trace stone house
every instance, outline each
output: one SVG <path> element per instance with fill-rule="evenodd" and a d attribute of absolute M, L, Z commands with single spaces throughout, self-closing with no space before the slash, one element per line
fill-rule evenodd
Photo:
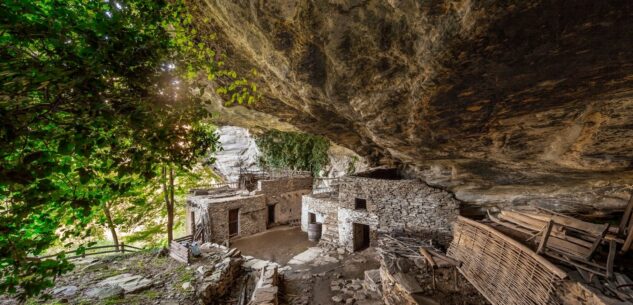
<path fill-rule="evenodd" d="M 302 206 L 302 230 L 307 230 L 309 223 L 317 222 L 322 224 L 322 242 L 345 248 L 349 251 L 357 251 L 369 246 L 376 240 L 379 233 L 394 233 L 433 239 L 447 246 L 451 238 L 451 224 L 459 214 L 459 202 L 449 192 L 432 187 L 417 179 L 405 179 L 394 169 L 380 168 L 340 179 L 338 192 L 321 194 L 311 194 L 303 197 Z"/>
<path fill-rule="evenodd" d="M 312 185 L 312 176 L 308 173 L 287 172 L 287 174 L 253 173 L 247 174 L 249 179 L 240 179 L 240 181 L 248 181 L 248 183 L 233 183 L 210 188 L 192 190 L 187 198 L 186 215 L 186 223 L 187 233 L 193 235 L 194 240 L 220 243 L 233 238 L 255 234 L 277 225 L 299 223 L 301 216 L 301 196 L 311 193 Z"/>

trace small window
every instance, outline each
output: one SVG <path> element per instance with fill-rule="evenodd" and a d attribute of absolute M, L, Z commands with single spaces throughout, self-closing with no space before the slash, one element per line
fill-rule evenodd
<path fill-rule="evenodd" d="M 316 223 L 316 214 L 312 213 L 308 213 L 309 217 L 309 222 L 310 224 L 315 223 Z"/>
<path fill-rule="evenodd" d="M 358 210 L 366 210 L 367 208 L 367 206 L 366 199 L 356 198 L 355 199 L 355 209 Z"/>

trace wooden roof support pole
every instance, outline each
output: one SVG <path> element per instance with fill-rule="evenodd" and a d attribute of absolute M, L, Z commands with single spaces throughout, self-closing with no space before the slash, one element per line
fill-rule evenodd
<path fill-rule="evenodd" d="M 550 220 L 544 230 L 544 232 L 541 241 L 537 250 L 538 255 L 539 254 L 543 254 L 546 247 L 547 242 L 551 233 L 551 232 L 554 222 Z"/>
<path fill-rule="evenodd" d="M 625 210 L 618 229 L 618 234 L 622 236 L 626 233 L 626 229 L 631 226 L 633 226 L 633 216 L 632 218 L 633 210 L 633 192 L 631 192 L 631 196 L 628 202 L 627 206 Z"/>
<path fill-rule="evenodd" d="M 616 242 L 612 240 L 609 243 L 609 251 L 606 268 L 606 275 L 608 279 L 614 278 L 613 277 L 613 270 L 614 262 L 616 251 Z"/>
<path fill-rule="evenodd" d="M 607 233 L 610 225 L 608 223 L 604 225 L 604 229 L 601 235 L 597 236 L 593 244 L 588 253 L 585 257 L 586 260 L 590 260 L 593 256 L 595 252 L 602 242 L 602 241 Z"/>
<path fill-rule="evenodd" d="M 633 243 L 633 225 L 630 225 L 629 228 L 626 239 L 622 248 L 622 253 L 626 253 L 630 248 Z"/>

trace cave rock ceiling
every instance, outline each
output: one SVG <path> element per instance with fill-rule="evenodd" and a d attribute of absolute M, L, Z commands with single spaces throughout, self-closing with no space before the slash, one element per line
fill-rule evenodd
<path fill-rule="evenodd" d="M 480 206 L 536 204 L 560 210 L 603 212 L 622 208 L 628 198 L 633 176 L 633 1 L 559 0 L 538 1 L 428 0 L 269 0 L 265 1 L 199 0 L 190 2 L 199 28 L 218 34 L 215 44 L 229 55 L 229 65 L 244 74 L 256 68 L 263 100 L 249 107 L 299 129 L 326 136 L 334 142 L 351 149 L 375 165 L 398 165 L 430 184 L 453 191 L 458 199 Z"/>

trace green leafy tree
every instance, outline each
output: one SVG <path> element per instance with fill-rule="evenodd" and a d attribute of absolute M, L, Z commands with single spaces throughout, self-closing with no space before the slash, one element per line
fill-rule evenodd
<path fill-rule="evenodd" d="M 214 150 L 217 139 L 209 136 L 203 122 L 209 116 L 201 105 L 207 82 L 217 78 L 227 85 L 218 92 L 244 102 L 250 87 L 230 71 L 223 70 L 217 54 L 204 44 L 204 38 L 191 25 L 191 17 L 181 2 L 135 0 L 115 1 L 89 0 L 3 0 L 0 4 L 0 161 L 0 293 L 18 293 L 23 298 L 52 285 L 56 276 L 71 269 L 72 265 L 61 255 L 56 259 L 42 260 L 32 258 L 59 242 L 70 248 L 68 241 L 86 238 L 97 217 L 127 195 L 134 186 L 126 180 L 150 181 L 155 178 L 159 166 L 189 170 L 199 157 Z"/>
<path fill-rule="evenodd" d="M 319 136 L 295 132 L 284 132 L 276 130 L 270 130 L 257 137 L 256 142 L 261 152 L 260 160 L 260 164 L 264 167 L 312 171 L 316 176 L 323 168 L 329 161 L 327 153 L 329 148 L 329 143 L 327 139 Z"/>

